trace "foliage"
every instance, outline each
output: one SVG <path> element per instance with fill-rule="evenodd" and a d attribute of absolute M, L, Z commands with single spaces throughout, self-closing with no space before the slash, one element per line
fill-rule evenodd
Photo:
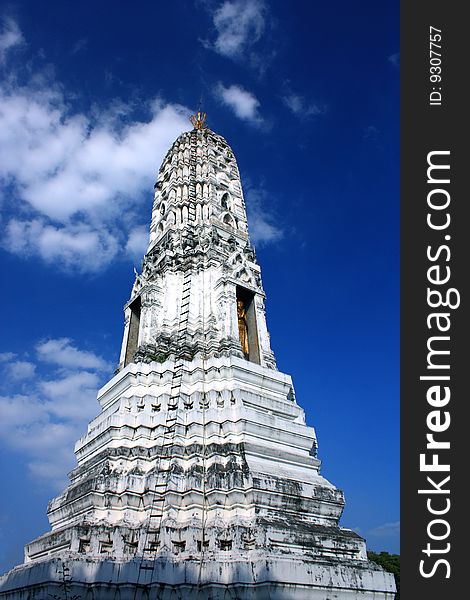
<path fill-rule="evenodd" d="M 387 571 L 394 575 L 397 589 L 396 600 L 400 600 L 400 555 L 395 554 L 391 554 L 387 552 L 383 551 L 379 553 L 368 551 L 367 553 L 369 560 L 370 560 L 383 567 Z"/>
<path fill-rule="evenodd" d="M 152 353 L 147 351 L 146 356 L 148 358 L 152 361 L 159 362 L 157 363 L 162 363 L 166 360 L 168 355 L 166 353 L 160 352 L 156 353 Z"/>

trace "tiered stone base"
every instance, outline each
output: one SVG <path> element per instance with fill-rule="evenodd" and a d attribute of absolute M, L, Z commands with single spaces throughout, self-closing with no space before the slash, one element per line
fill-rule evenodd
<path fill-rule="evenodd" d="M 15 568 L 0 580 L 0 599 L 5 600 L 41 600 L 50 598 L 92 600 L 333 600 L 393 600 L 395 596 L 395 586 L 393 576 L 368 561 L 340 562 L 322 560 L 318 561 L 306 558 L 263 557 L 253 551 L 242 558 L 211 556 L 202 561 L 198 558 L 181 561 L 163 558 L 145 564 L 149 569 L 140 569 L 141 562 L 137 559 L 123 563 L 89 558 L 65 557 L 32 563 Z M 69 569 L 65 582 L 62 574 L 64 565 Z"/>
<path fill-rule="evenodd" d="M 76 445 L 78 466 L 71 474 L 71 485 L 49 504 L 48 514 L 53 529 L 26 546 L 25 563 L 0 579 L 0 599 L 17 600 L 232 600 L 393 600 L 395 587 L 393 577 L 368 561 L 364 540 L 353 531 L 338 526 L 344 503 L 343 493 L 321 475 L 314 430 L 306 425 L 303 411 L 295 400 L 290 376 L 236 357 L 215 357 L 205 360 L 197 358 L 179 363 L 172 361 L 129 364 L 100 391 L 98 398 L 103 410 Z"/>

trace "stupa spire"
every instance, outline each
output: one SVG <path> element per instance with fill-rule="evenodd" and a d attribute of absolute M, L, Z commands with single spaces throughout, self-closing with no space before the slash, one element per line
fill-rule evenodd
<path fill-rule="evenodd" d="M 233 151 L 223 137 L 201 126 L 179 136 L 163 160 L 155 187 L 149 246 L 143 262 L 142 273 L 137 275 L 130 300 L 126 307 L 126 324 L 120 362 L 121 369 L 134 360 L 147 361 L 155 357 L 184 356 L 191 358 L 198 354 L 204 357 L 230 355 L 245 357 L 259 365 L 275 368 L 275 359 L 271 348 L 264 307 L 265 295 L 262 285 L 260 268 L 250 242 L 244 197 L 239 172 Z M 246 335 L 240 339 L 239 314 L 242 310 L 246 325 Z M 204 123 L 201 115 L 197 123 Z"/>
<path fill-rule="evenodd" d="M 101 600 L 132 599 L 197 600 L 301 600 L 305 599 L 394 600 L 394 578 L 367 560 L 364 539 L 338 524 L 344 507 L 343 493 L 320 474 L 316 437 L 295 397 L 291 376 L 277 371 L 266 322 L 265 299 L 260 268 L 250 243 L 243 192 L 235 156 L 225 139 L 205 126 L 205 113 L 197 112 L 192 130 L 179 136 L 163 160 L 155 186 L 149 245 L 125 308 L 124 332 L 118 372 L 97 394 L 101 410 L 76 445 L 77 466 L 70 474 L 70 485 L 47 506 L 52 530 L 25 546 L 25 563 L 0 580 L 0 600 L 27 600 L 33 597 L 62 597 Z"/>
<path fill-rule="evenodd" d="M 206 113 L 199 110 L 198 111 L 198 112 L 190 117 L 190 120 L 194 127 L 194 129 L 199 130 L 206 128 L 207 128 L 206 119 Z"/>

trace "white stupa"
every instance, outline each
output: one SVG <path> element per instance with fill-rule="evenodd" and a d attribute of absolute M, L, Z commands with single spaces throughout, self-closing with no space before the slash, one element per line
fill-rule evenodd
<path fill-rule="evenodd" d="M 205 126 L 205 114 L 199 113 L 193 119 L 194 129 L 177 138 L 161 165 L 155 191 L 149 246 L 125 309 L 125 326 L 119 367 L 113 378 L 98 392 L 101 413 L 90 423 L 87 432 L 76 444 L 77 465 L 64 492 L 49 503 L 48 514 L 52 530 L 25 546 L 25 562 L 0 579 L 1 600 L 81 599 L 86 600 L 181 600 L 197 598 L 211 600 L 393 600 L 395 589 L 393 576 L 367 560 L 364 540 L 355 533 L 338 525 L 344 505 L 343 493 L 321 475 L 314 429 L 305 424 L 304 412 L 296 401 L 291 377 L 277 370 L 266 323 L 264 292 L 254 250 L 250 244 L 243 194 L 235 158 L 225 139 Z"/>

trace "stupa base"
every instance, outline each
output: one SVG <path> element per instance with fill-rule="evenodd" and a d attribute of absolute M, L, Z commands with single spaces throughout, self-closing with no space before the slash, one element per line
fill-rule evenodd
<path fill-rule="evenodd" d="M 310 557 L 286 558 L 277 556 L 263 557 L 257 552 L 252 552 L 243 557 L 222 558 L 209 555 L 201 559 L 197 557 L 182 560 L 166 559 L 162 557 L 155 561 L 142 561 L 138 558 L 125 562 L 87 558 L 80 558 L 75 555 L 66 555 L 48 560 L 32 562 L 15 568 L 0 579 L 0 599 L 5 600 L 44 600 L 50 598 L 76 600 L 319 600 L 393 600 L 395 596 L 394 576 L 369 561 L 340 561 L 316 560 Z"/>

